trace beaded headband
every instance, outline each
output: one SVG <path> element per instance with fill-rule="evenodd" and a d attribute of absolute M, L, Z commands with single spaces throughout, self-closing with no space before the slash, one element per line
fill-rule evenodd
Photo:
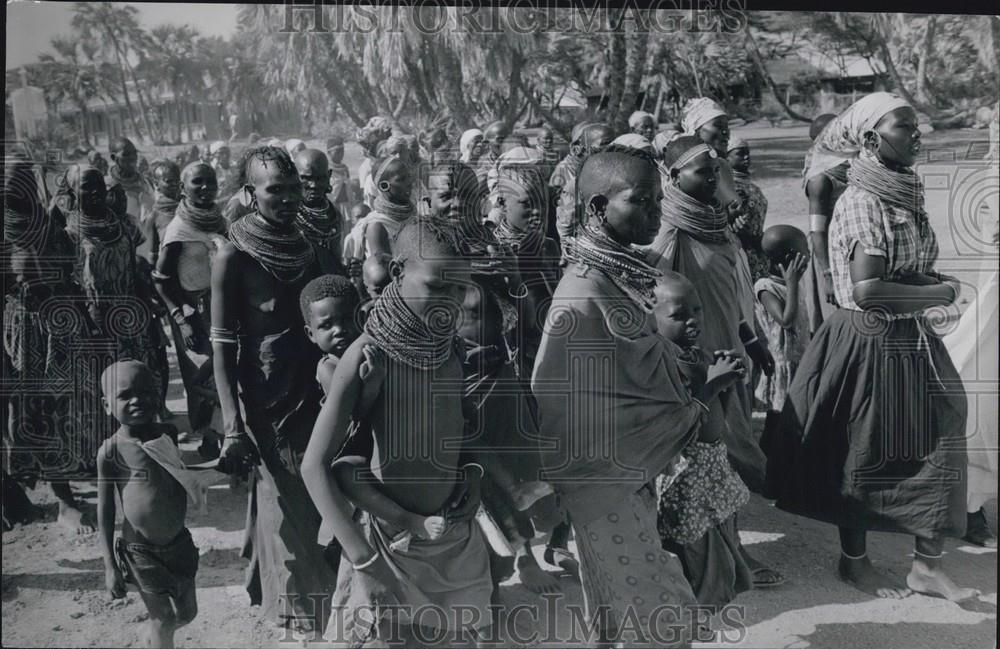
<path fill-rule="evenodd" d="M 687 164 L 703 153 L 708 153 L 712 159 L 718 158 L 718 154 L 714 149 L 703 143 L 699 143 L 687 151 L 668 167 L 669 170 L 680 169 Z"/>

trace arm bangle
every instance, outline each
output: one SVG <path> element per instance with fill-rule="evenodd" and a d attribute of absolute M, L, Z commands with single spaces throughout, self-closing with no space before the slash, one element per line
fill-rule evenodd
<path fill-rule="evenodd" d="M 462 468 L 465 469 L 469 467 L 474 467 L 478 469 L 480 473 L 480 477 L 485 477 L 485 471 L 484 467 L 480 464 L 475 462 L 470 462 L 463 465 Z"/>
<path fill-rule="evenodd" d="M 743 340 L 743 344 L 745 347 L 751 345 L 755 343 L 759 340 L 757 336 L 755 334 L 750 340 L 744 341 Z"/>
<path fill-rule="evenodd" d="M 706 413 L 710 412 L 708 406 L 697 398 L 693 398 L 694 403 L 701 407 Z"/>
<path fill-rule="evenodd" d="M 810 222 L 810 232 L 826 232 L 828 228 L 829 217 L 819 214 L 812 214 L 809 216 Z"/>
<path fill-rule="evenodd" d="M 225 328 L 212 326 L 210 329 L 210 335 L 209 340 L 214 343 L 215 342 L 226 344 L 237 344 L 236 333 L 233 331 Z"/>
<path fill-rule="evenodd" d="M 359 564 L 354 564 L 353 567 L 356 570 L 361 570 L 371 566 L 379 559 L 380 555 L 377 551 L 371 558 Z"/>

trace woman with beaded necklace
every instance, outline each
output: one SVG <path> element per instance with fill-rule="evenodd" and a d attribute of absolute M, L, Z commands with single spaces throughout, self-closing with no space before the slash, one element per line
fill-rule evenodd
<path fill-rule="evenodd" d="M 145 239 L 131 219 L 120 218 L 107 203 L 108 189 L 98 170 L 88 166 L 73 166 L 67 173 L 67 180 L 73 188 L 76 209 L 68 215 L 66 231 L 76 246 L 75 281 L 83 290 L 89 315 L 100 337 L 114 341 L 118 359 L 133 359 L 146 363 L 153 372 L 158 395 L 164 378 L 158 371 L 160 365 L 154 360 L 155 349 L 149 338 L 147 326 L 152 315 L 140 283 L 136 250 Z M 92 376 L 94 394 L 99 394 L 98 376 Z M 100 417 L 109 425 L 106 418 Z"/>
<path fill-rule="evenodd" d="M 599 625 L 600 644 L 634 643 L 631 632 L 621 633 L 625 619 L 634 620 L 630 628 L 648 638 L 651 628 L 635 628 L 635 619 L 646 626 L 661 616 L 650 615 L 653 609 L 670 604 L 682 618 L 681 608 L 696 603 L 678 559 L 661 548 L 656 527 L 656 499 L 648 483 L 676 458 L 695 434 L 704 409 L 684 390 L 676 359 L 657 330 L 653 315 L 655 279 L 661 274 L 632 245 L 649 245 L 659 229 L 658 198 L 662 192 L 653 160 L 638 151 L 591 154 L 584 163 L 576 181 L 587 221 L 565 245 L 568 266 L 554 294 L 532 378 L 532 388 L 538 403 L 541 433 L 556 449 L 543 454 L 544 478 L 554 485 L 575 529 L 588 617 Z M 685 638 L 675 636 L 672 643 L 659 627 L 658 646 L 685 645 Z M 606 625 L 593 618 L 602 609 Z"/>
<path fill-rule="evenodd" d="M 409 221 L 416 216 L 416 208 L 411 199 L 413 184 L 412 171 L 403 159 L 397 156 L 390 156 L 378 162 L 373 173 L 373 178 L 376 188 L 376 195 L 373 201 L 373 210 L 357 222 L 348 235 L 344 244 L 344 259 L 350 260 L 355 259 L 364 261 L 372 256 L 392 255 L 392 243 L 398 234 Z"/>
<path fill-rule="evenodd" d="M 209 427 L 218 404 L 213 373 L 209 328 L 211 320 L 211 261 L 224 241 L 227 225 L 215 201 L 218 185 L 213 167 L 200 161 L 186 166 L 180 175 L 182 196 L 172 219 L 166 227 L 153 276 L 158 291 L 170 314 L 170 324 L 188 406 L 188 416 L 192 431 L 202 435 L 201 454 L 208 459 L 218 456 L 219 444 L 217 433 Z"/>
<path fill-rule="evenodd" d="M 320 274 L 312 246 L 295 225 L 302 196 L 301 181 L 287 152 L 275 147 L 257 147 L 249 153 L 245 191 L 254 211 L 229 226 L 229 242 L 223 245 L 212 264 L 212 342 L 215 378 L 223 415 L 225 437 L 219 467 L 230 472 L 241 472 L 253 464 L 244 554 L 250 558 L 247 586 L 252 603 L 264 606 L 264 615 L 279 625 L 311 630 L 323 611 L 315 611 L 309 594 L 332 592 L 336 578 L 317 541 L 320 520 L 302 481 L 298 468 L 319 408 L 320 392 L 314 377 L 319 351 L 306 337 L 297 301 L 304 284 Z"/>
<path fill-rule="evenodd" d="M 326 154 L 316 149 L 304 149 L 294 156 L 294 161 L 303 186 L 303 198 L 296 223 L 303 234 L 313 246 L 323 274 L 346 274 L 341 257 L 342 253 L 345 222 L 342 214 L 327 197 L 330 190 L 332 173 Z"/>
<path fill-rule="evenodd" d="M 782 509 L 838 525 L 841 549 L 838 576 L 858 589 L 876 597 L 898 599 L 916 590 L 956 601 L 974 597 L 978 591 L 957 586 L 940 566 L 945 535 L 962 536 L 966 522 L 966 396 L 962 381 L 940 337 L 931 327 L 932 310 L 951 306 L 958 296 L 958 281 L 933 271 L 939 247 L 925 211 L 923 185 L 911 168 L 921 148 L 916 111 L 900 97 L 882 92 L 868 95 L 851 106 L 824 130 L 816 144 L 851 161 L 847 188 L 835 206 L 829 238 L 832 279 L 839 309 L 817 329 L 792 381 L 776 436 L 768 444 L 768 477 Z M 869 529 L 914 535 L 913 562 L 904 587 L 876 570 L 867 556 L 866 537 Z"/>
<path fill-rule="evenodd" d="M 664 196 L 661 206 L 663 223 L 657 238 L 647 250 L 647 260 L 661 270 L 679 272 L 694 284 L 704 309 L 702 346 L 711 350 L 739 350 L 763 365 L 766 361 L 764 345 L 756 338 L 753 324 L 745 319 L 741 305 L 740 261 L 741 247 L 729 224 L 729 215 L 715 197 L 719 181 L 718 152 L 697 136 L 681 136 L 666 147 L 663 169 Z M 760 492 L 764 484 L 765 457 L 753 435 L 751 415 L 751 387 L 747 381 L 740 381 L 719 397 L 727 424 L 723 436 L 731 462 L 745 484 L 753 491 Z M 755 587 L 777 586 L 784 581 L 782 575 L 746 556 L 755 574 Z"/>

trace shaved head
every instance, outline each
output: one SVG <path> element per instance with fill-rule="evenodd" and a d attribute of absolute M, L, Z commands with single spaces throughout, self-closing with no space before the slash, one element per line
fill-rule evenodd
<path fill-rule="evenodd" d="M 653 180 L 657 177 L 657 170 L 650 156 L 631 149 L 600 152 L 589 156 L 584 163 L 577 181 L 578 194 L 585 204 L 593 196 L 598 195 L 609 196 L 629 187 Z"/>
<path fill-rule="evenodd" d="M 109 145 L 109 152 L 113 154 L 117 154 L 126 152 L 130 150 L 136 152 L 136 148 L 132 142 L 127 137 L 117 137 Z"/>
<path fill-rule="evenodd" d="M 256 184 L 275 167 L 283 175 L 297 175 L 297 171 L 288 153 L 282 148 L 270 146 L 265 146 L 252 149 L 248 153 L 246 159 L 246 183 Z"/>
<path fill-rule="evenodd" d="M 151 371 L 144 363 L 133 360 L 126 360 L 114 363 L 106 368 L 101 375 L 101 386 L 105 398 L 109 398 L 117 392 L 118 386 L 130 386 L 144 380 L 152 385 L 153 379 Z"/>
<path fill-rule="evenodd" d="M 182 182 L 186 181 L 193 175 L 202 169 L 210 171 L 215 176 L 215 171 L 210 164 L 201 161 L 197 161 L 187 164 L 181 172 L 181 178 Z"/>
<path fill-rule="evenodd" d="M 583 131 L 580 138 L 583 145 L 589 148 L 603 141 L 608 144 L 614 137 L 614 132 L 611 127 L 605 124 L 590 124 Z"/>
<path fill-rule="evenodd" d="M 484 136 L 488 138 L 502 135 L 506 135 L 507 131 L 502 121 L 494 121 L 488 125 L 484 131 Z"/>
<path fill-rule="evenodd" d="M 460 252 L 453 242 L 453 238 L 425 218 L 417 218 L 409 221 L 400 231 L 393 245 L 393 254 L 405 264 L 411 259 L 430 260 L 462 256 Z"/>
<path fill-rule="evenodd" d="M 812 120 L 809 130 L 809 136 L 811 140 L 815 140 L 826 126 L 828 124 L 837 116 L 832 113 L 827 113 L 818 116 Z"/>
<path fill-rule="evenodd" d="M 326 175 L 329 171 L 329 162 L 325 153 L 319 150 L 306 148 L 300 151 L 296 154 L 294 159 L 296 167 L 300 175 Z"/>
<path fill-rule="evenodd" d="M 153 164 L 153 177 L 158 179 L 171 176 L 180 176 L 180 168 L 175 162 L 167 160 L 162 160 Z"/>
<path fill-rule="evenodd" d="M 674 271 L 668 270 L 662 271 L 662 277 L 657 280 L 655 291 L 657 296 L 658 301 L 666 301 L 693 293 L 696 289 L 692 282 L 684 276 Z"/>

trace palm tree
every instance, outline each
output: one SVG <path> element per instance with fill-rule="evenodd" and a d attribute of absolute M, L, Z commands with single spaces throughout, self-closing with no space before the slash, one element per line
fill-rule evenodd
<path fill-rule="evenodd" d="M 103 96 L 109 96 L 109 89 L 105 86 L 101 71 L 94 59 L 96 48 L 85 40 L 72 37 L 55 37 L 50 41 L 56 56 L 47 53 L 39 55 L 39 61 L 45 71 L 43 78 L 43 89 L 55 105 L 64 100 L 71 102 L 80 110 L 82 121 L 82 140 L 87 147 L 91 145 L 89 102 Z"/>
<path fill-rule="evenodd" d="M 191 26 L 160 25 L 151 30 L 145 48 L 145 66 L 144 71 L 146 78 L 163 80 L 170 88 L 174 98 L 177 139 L 180 139 L 182 130 L 186 127 L 187 139 L 191 140 L 190 122 L 183 119 L 182 101 L 190 99 L 193 90 L 202 88 L 202 73 L 205 67 L 196 50 L 197 31 Z"/>
<path fill-rule="evenodd" d="M 136 8 L 125 4 L 118 5 L 108 2 L 74 2 L 72 25 L 86 39 L 98 44 L 99 49 L 108 59 L 112 58 L 117 66 L 121 95 L 134 130 L 138 136 L 143 135 L 136 118 L 127 84 L 127 77 L 131 75 L 135 84 L 134 72 L 128 60 L 130 39 L 141 29 L 138 24 Z M 142 116 L 148 135 L 152 138 L 152 131 L 144 109 Z M 140 106 L 144 104 L 140 96 Z M 138 83 L 136 89 L 138 93 Z"/>

